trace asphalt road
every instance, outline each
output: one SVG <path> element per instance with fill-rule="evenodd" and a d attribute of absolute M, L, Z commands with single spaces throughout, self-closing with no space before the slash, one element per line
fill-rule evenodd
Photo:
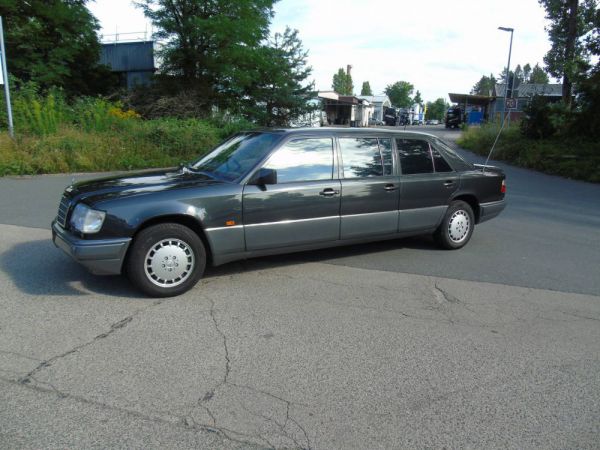
<path fill-rule="evenodd" d="M 54 176 L 0 179 L 0 439 L 0 448 L 165 448 L 600 448 L 600 271 L 600 187 L 498 164 L 507 171 L 509 208 L 499 217 L 477 228 L 470 244 L 459 252 L 438 251 L 427 237 L 244 261 L 209 270 L 203 282 L 182 297 L 158 301 L 141 297 L 122 277 L 93 277 L 60 253 L 50 242 L 48 229 L 61 191 L 72 177 Z M 424 127 L 451 141 L 458 135 L 438 127 Z"/>

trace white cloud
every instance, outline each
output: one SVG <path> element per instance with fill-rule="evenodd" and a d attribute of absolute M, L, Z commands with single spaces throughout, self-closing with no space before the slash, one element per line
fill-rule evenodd
<path fill-rule="evenodd" d="M 318 89 L 330 89 L 332 76 L 339 68 L 351 63 L 355 90 L 359 91 L 363 81 L 368 80 L 376 94 L 382 92 L 385 86 L 399 80 L 412 82 L 427 101 L 446 96 L 448 92 L 467 92 L 482 74 L 497 73 L 506 65 L 510 34 L 497 30 L 498 26 L 515 27 L 512 65 L 541 62 L 549 46 L 544 28 L 544 12 L 536 0 L 492 0 L 418 1 L 354 0 L 334 1 L 312 0 L 283 0 L 277 3 L 273 29 L 277 31 L 284 29 L 286 25 L 300 30 L 300 36 L 309 52 L 309 60 Z"/>
<path fill-rule="evenodd" d="M 363 81 L 368 80 L 376 94 L 382 92 L 385 86 L 399 80 L 410 81 L 421 92 L 424 99 L 447 98 L 447 92 L 468 92 L 482 74 L 497 73 L 506 65 L 510 34 L 497 30 L 498 26 L 515 27 L 512 65 L 541 62 L 549 46 L 544 28 L 545 22 L 543 9 L 536 0 L 314 0 L 280 0 L 275 6 L 276 13 L 272 27 L 273 31 L 282 31 L 286 25 L 298 29 L 305 48 L 309 50 L 309 60 L 318 89 L 327 90 L 331 88 L 331 78 L 338 68 L 351 64 L 357 93 Z M 88 5 L 101 22 L 104 33 L 145 31 L 151 27 L 142 12 L 127 0 L 97 0 Z"/>

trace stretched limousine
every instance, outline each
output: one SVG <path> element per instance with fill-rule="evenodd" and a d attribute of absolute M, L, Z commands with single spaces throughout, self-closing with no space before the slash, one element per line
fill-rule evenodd
<path fill-rule="evenodd" d="M 178 295 L 193 287 L 202 276 L 207 263 L 218 265 L 244 258 L 432 233 L 437 243 L 445 249 L 460 249 L 470 240 L 475 225 L 498 215 L 505 207 L 505 174 L 496 167 L 477 167 L 465 161 L 437 137 L 422 133 L 372 129 L 319 128 L 254 131 L 236 134 L 196 161 L 167 170 L 157 170 L 81 182 L 68 187 L 63 194 L 52 230 L 54 244 L 96 274 L 127 274 L 132 282 L 146 294 L 160 297 Z"/>

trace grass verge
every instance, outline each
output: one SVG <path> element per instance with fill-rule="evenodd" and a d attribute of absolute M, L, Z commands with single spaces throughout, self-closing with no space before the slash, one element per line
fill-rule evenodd
<path fill-rule="evenodd" d="M 504 130 L 501 135 L 494 151 L 493 159 L 505 161 L 511 164 L 540 171 L 546 173 L 600 184 L 600 142 L 590 140 L 583 137 L 558 137 L 540 140 L 529 139 L 522 135 L 518 126 L 514 126 Z M 489 124 L 479 127 L 470 127 L 464 131 L 457 142 L 460 146 L 486 157 L 500 128 L 495 124 Z"/>

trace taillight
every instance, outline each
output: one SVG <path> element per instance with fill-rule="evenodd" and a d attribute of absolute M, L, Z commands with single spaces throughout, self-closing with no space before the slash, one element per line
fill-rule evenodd
<path fill-rule="evenodd" d="M 506 187 L 505 180 L 502 180 L 501 189 L 501 193 L 506 193 Z"/>

